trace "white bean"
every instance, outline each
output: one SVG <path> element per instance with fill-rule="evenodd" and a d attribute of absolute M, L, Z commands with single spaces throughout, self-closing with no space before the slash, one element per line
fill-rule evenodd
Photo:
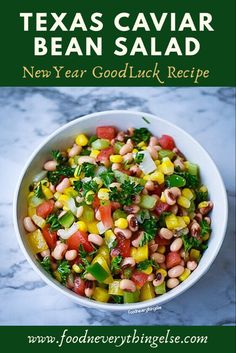
<path fill-rule="evenodd" d="M 125 145 L 121 147 L 120 151 L 119 152 L 121 156 L 122 154 L 122 156 L 132 151 L 133 149 L 133 145 L 130 143 L 126 143 Z"/>
<path fill-rule="evenodd" d="M 158 159 L 158 153 L 156 149 L 152 146 L 148 146 L 147 149 L 150 153 L 151 157 L 155 160 Z"/>
<path fill-rule="evenodd" d="M 136 291 L 136 287 L 135 283 L 131 280 L 127 279 L 122 279 L 120 282 L 120 289 L 126 291 L 130 292 L 134 292 Z"/>
<path fill-rule="evenodd" d="M 55 203 L 55 207 L 58 208 L 62 208 L 63 206 L 63 205 L 60 201 L 56 201 Z"/>
<path fill-rule="evenodd" d="M 57 260 L 61 260 L 63 259 L 68 247 L 67 244 L 63 243 L 59 243 L 59 245 L 58 243 L 51 254 L 53 258 L 54 257 Z"/>
<path fill-rule="evenodd" d="M 176 238 L 172 243 L 170 246 L 170 251 L 176 252 L 180 250 L 183 244 L 183 242 L 181 238 Z"/>
<path fill-rule="evenodd" d="M 77 145 L 78 144 L 74 144 L 70 151 L 69 151 L 68 155 L 69 157 L 73 157 L 79 154 L 80 154 L 80 153 L 82 149 L 82 147 Z"/>
<path fill-rule="evenodd" d="M 133 257 L 126 257 L 122 260 L 121 265 L 121 267 L 128 266 L 134 267 L 135 265 L 135 261 Z"/>
<path fill-rule="evenodd" d="M 175 278 L 181 276 L 181 275 L 184 271 L 184 267 L 180 265 L 179 265 L 172 267 L 168 272 L 168 276 L 171 278 Z"/>
<path fill-rule="evenodd" d="M 150 181 L 147 181 L 145 185 L 145 189 L 150 190 L 148 191 L 153 191 L 154 189 L 154 185 L 153 181 L 149 180 Z"/>
<path fill-rule="evenodd" d="M 158 139 L 156 137 L 152 136 L 150 139 L 149 144 L 149 146 L 156 146 L 158 143 Z"/>
<path fill-rule="evenodd" d="M 165 262 L 165 255 L 161 254 L 157 252 L 155 254 L 154 252 L 151 256 L 151 259 L 155 261 L 156 263 L 160 263 L 160 264 Z"/>
<path fill-rule="evenodd" d="M 54 185 L 51 183 L 50 184 L 49 188 L 54 194 L 56 190 L 56 189 Z"/>
<path fill-rule="evenodd" d="M 173 236 L 173 232 L 170 230 L 166 228 L 161 228 L 159 232 L 159 235 L 163 238 L 168 240 L 172 238 Z"/>
<path fill-rule="evenodd" d="M 197 266 L 197 262 L 195 261 L 187 261 L 187 268 L 192 271 L 194 271 L 195 270 Z"/>
<path fill-rule="evenodd" d="M 95 158 L 88 156 L 81 156 L 78 160 L 78 164 L 81 165 L 81 164 L 86 163 L 96 164 L 95 159 Z"/>
<path fill-rule="evenodd" d="M 121 164 L 119 163 L 113 163 L 111 167 L 112 171 L 121 169 Z"/>
<path fill-rule="evenodd" d="M 70 185 L 70 180 L 67 178 L 65 178 L 57 185 L 56 190 L 56 191 L 62 193 L 64 190 L 65 189 L 69 187 L 70 187 L 71 183 Z"/>
<path fill-rule="evenodd" d="M 25 230 L 28 232 L 30 232 L 30 233 L 35 231 L 37 228 L 30 217 L 25 217 L 23 222 Z"/>
<path fill-rule="evenodd" d="M 166 284 L 167 286 L 167 288 L 172 289 L 179 285 L 179 280 L 176 278 L 171 278 L 169 279 L 168 279 Z"/>
<path fill-rule="evenodd" d="M 72 261 L 75 260 L 78 254 L 79 253 L 75 250 L 70 250 L 66 251 L 65 255 L 65 259 L 68 261 Z"/>
<path fill-rule="evenodd" d="M 89 234 L 88 237 L 88 241 L 89 241 L 96 245 L 101 246 L 103 243 L 103 239 L 100 235 L 96 234 Z"/>
<path fill-rule="evenodd" d="M 55 171 L 57 166 L 57 162 L 53 160 L 49 161 L 47 161 L 44 165 L 44 169 L 48 171 Z"/>

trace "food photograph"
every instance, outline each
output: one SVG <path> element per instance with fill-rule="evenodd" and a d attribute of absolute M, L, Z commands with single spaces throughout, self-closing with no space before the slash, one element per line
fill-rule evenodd
<path fill-rule="evenodd" d="M 220 87 L 136 87 L 66 87 L 24 87 L 5 87 L 0 90 L 1 104 L 0 111 L 1 141 L 0 145 L 1 193 L 0 207 L 1 257 L 1 308 L 0 321 L 2 325 L 210 325 L 235 325 L 235 89 Z"/>

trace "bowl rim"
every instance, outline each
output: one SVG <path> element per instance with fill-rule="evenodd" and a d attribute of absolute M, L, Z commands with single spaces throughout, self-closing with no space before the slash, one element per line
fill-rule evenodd
<path fill-rule="evenodd" d="M 191 287 L 206 274 L 218 254 L 224 240 L 226 232 L 228 220 L 228 201 L 225 186 L 221 175 L 217 166 L 208 152 L 204 149 L 200 143 L 196 140 L 186 131 L 173 123 L 154 114 L 144 112 L 129 110 L 107 110 L 88 114 L 83 116 L 79 116 L 68 123 L 64 124 L 46 137 L 31 154 L 26 161 L 22 171 L 19 175 L 14 194 L 13 205 L 13 218 L 14 228 L 18 243 L 27 260 L 36 273 L 40 276 L 43 281 L 63 294 L 67 296 L 71 300 L 76 303 L 89 308 L 93 308 L 101 310 L 119 311 L 140 310 L 150 307 L 156 307 L 173 299 L 184 292 Z M 221 190 L 223 198 L 224 214 L 222 214 L 222 235 L 217 247 L 216 247 L 207 264 L 201 271 L 194 276 L 190 276 L 189 281 L 182 282 L 179 286 L 166 293 L 167 294 L 142 302 L 127 304 L 117 304 L 96 302 L 88 298 L 79 296 L 60 284 L 59 282 L 52 278 L 47 277 L 43 270 L 38 268 L 32 259 L 25 247 L 21 238 L 21 234 L 18 225 L 17 211 L 18 207 L 18 198 L 21 185 L 24 177 L 30 165 L 35 157 L 45 145 L 50 142 L 50 140 L 68 128 L 82 121 L 87 120 L 99 116 L 105 116 L 110 114 L 114 115 L 119 114 L 137 115 L 137 117 L 144 116 L 162 122 L 180 133 L 187 136 L 200 149 L 202 153 L 206 155 L 214 167 L 221 186 Z"/>

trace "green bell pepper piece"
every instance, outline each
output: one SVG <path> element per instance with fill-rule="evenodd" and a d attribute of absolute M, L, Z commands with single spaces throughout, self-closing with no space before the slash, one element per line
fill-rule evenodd
<path fill-rule="evenodd" d="M 156 202 L 157 201 L 155 197 L 148 195 L 142 195 L 141 197 L 141 201 L 139 205 L 143 208 L 147 209 L 151 209 L 155 206 Z"/>
<path fill-rule="evenodd" d="M 72 225 L 75 219 L 75 218 L 72 212 L 71 211 L 67 211 L 63 216 L 58 219 L 59 222 L 63 227 L 68 228 Z"/>
<path fill-rule="evenodd" d="M 124 291 L 123 294 L 124 299 L 124 303 L 133 303 L 138 302 L 139 298 L 140 291 L 136 290 L 135 292 L 130 292 Z"/>
<path fill-rule="evenodd" d="M 114 150 L 115 154 L 119 154 L 121 147 L 125 144 L 122 142 L 117 142 L 119 141 L 115 142 L 114 146 Z"/>
<path fill-rule="evenodd" d="M 127 214 L 125 213 L 126 212 L 120 209 L 118 209 L 114 211 L 112 216 L 114 220 L 116 220 L 120 218 L 126 218 L 127 216 Z"/>
<path fill-rule="evenodd" d="M 193 175 L 197 176 L 199 172 L 199 169 L 197 164 L 192 163 L 188 161 L 186 161 L 185 164 L 188 171 L 191 175 Z"/>
<path fill-rule="evenodd" d="M 159 295 L 166 293 L 166 286 L 164 281 L 163 283 L 158 286 L 155 287 L 155 293 Z"/>
<path fill-rule="evenodd" d="M 86 271 L 93 275 L 95 277 L 97 281 L 101 283 L 108 277 L 109 277 L 109 273 L 97 262 L 94 263 L 94 264 L 87 266 Z"/>
<path fill-rule="evenodd" d="M 170 160 L 172 160 L 175 155 L 175 153 L 170 150 L 167 150 L 163 149 L 159 151 L 158 150 L 158 155 L 160 158 L 161 159 L 168 157 L 169 157 Z"/>
<path fill-rule="evenodd" d="M 123 181 L 128 181 L 133 182 L 139 184 L 143 186 L 146 184 L 146 181 L 143 179 L 131 176 L 126 175 L 128 174 L 123 173 L 120 171 L 115 169 L 114 174 L 118 182 L 123 183 L 125 182 Z"/>
<path fill-rule="evenodd" d="M 176 174 L 173 174 L 169 176 L 166 179 L 166 183 L 168 187 L 182 187 L 186 185 L 186 179 L 181 176 L 180 176 Z"/>
<path fill-rule="evenodd" d="M 110 143 L 108 140 L 102 139 L 98 139 L 91 143 L 92 149 L 98 150 L 102 150 L 105 149 L 109 147 Z"/>

